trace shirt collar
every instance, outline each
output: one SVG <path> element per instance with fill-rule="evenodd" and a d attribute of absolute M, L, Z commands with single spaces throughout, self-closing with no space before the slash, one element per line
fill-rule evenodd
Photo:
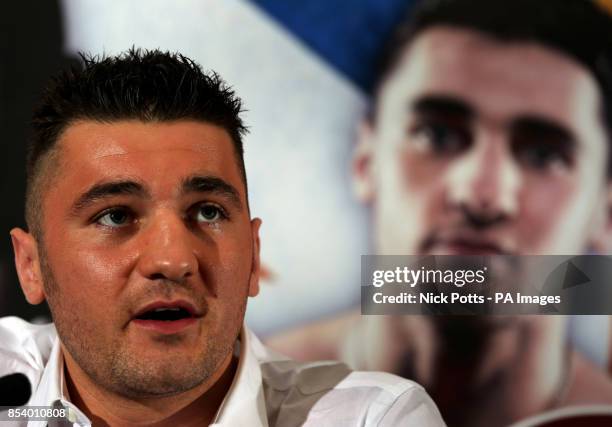
<path fill-rule="evenodd" d="M 263 346 L 245 325 L 241 331 L 238 344 L 239 350 L 239 360 L 235 375 L 229 390 L 224 399 L 211 426 L 230 426 L 243 425 L 268 427 L 260 366 L 253 350 L 253 346 Z M 74 405 L 70 401 L 64 377 L 64 361 L 59 338 L 56 337 L 51 353 L 38 386 L 34 392 L 28 406 L 63 406 L 69 410 L 69 420 L 79 427 L 91 426 L 91 421 Z M 27 427 L 46 427 L 47 421 L 30 421 Z"/>
<path fill-rule="evenodd" d="M 75 425 L 80 427 L 91 426 L 90 420 L 74 405 L 70 401 L 65 381 L 64 370 L 64 360 L 61 348 L 59 337 L 56 337 L 50 355 L 39 384 L 28 403 L 28 406 L 64 407 L 69 410 L 69 415 L 68 420 Z M 47 421 L 30 421 L 27 427 L 43 427 L 47 426 Z"/>
<path fill-rule="evenodd" d="M 240 332 L 239 349 L 240 353 L 238 365 L 233 381 L 225 398 L 221 405 L 214 422 L 211 426 L 230 426 L 243 425 L 268 427 L 268 423 L 262 383 L 262 376 L 259 362 L 254 352 L 254 348 L 262 345 L 257 338 L 245 325 Z"/>

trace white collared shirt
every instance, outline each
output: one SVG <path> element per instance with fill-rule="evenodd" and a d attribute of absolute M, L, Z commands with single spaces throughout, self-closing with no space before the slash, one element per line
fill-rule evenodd
<path fill-rule="evenodd" d="M 390 374 L 370 372 L 353 372 L 338 362 L 297 363 L 265 347 L 245 326 L 241 332 L 238 368 L 230 388 L 211 426 L 243 427 L 276 426 L 280 427 L 293 426 L 341 427 L 358 426 L 417 426 L 422 427 L 445 426 L 435 405 L 423 389 L 415 383 Z M 92 425 L 86 415 L 70 402 L 64 377 L 64 364 L 60 342 L 53 325 L 33 325 L 15 317 L 0 318 L 0 377 L 16 373 L 23 373 L 31 383 L 33 392 L 27 406 L 63 407 L 69 409 L 71 421 L 75 427 L 83 427 Z M 47 421 L 29 421 L 26 427 L 45 427 Z"/>

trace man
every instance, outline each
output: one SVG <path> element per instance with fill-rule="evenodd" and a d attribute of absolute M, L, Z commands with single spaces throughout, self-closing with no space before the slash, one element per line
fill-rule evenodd
<path fill-rule="evenodd" d="M 117 57 L 85 59 L 85 67 L 61 74 L 48 88 L 33 121 L 35 138 L 28 157 L 26 215 L 29 232 L 15 227 L 11 232 L 17 270 L 24 294 L 31 304 L 48 301 L 55 325 L 35 326 L 15 318 L 0 319 L 0 376 L 24 374 L 34 389 L 27 405 L 71 410 L 66 417 L 78 425 L 220 425 L 235 426 L 356 425 L 444 425 L 434 405 L 419 386 L 386 374 L 352 373 L 337 363 L 298 365 L 267 350 L 243 324 L 247 297 L 258 294 L 260 218 L 250 218 L 242 150 L 243 124 L 239 116 L 241 102 L 216 74 L 205 75 L 197 64 L 180 55 L 133 50 Z"/>
<path fill-rule="evenodd" d="M 609 164 L 612 120 L 612 20 L 590 1 L 532 1 L 443 0 L 420 2 L 412 16 L 400 26 L 384 61 L 370 116 L 363 122 L 352 165 L 356 194 L 371 210 L 374 252 L 378 254 L 425 255 L 503 254 L 514 255 L 608 253 L 611 235 Z M 559 316 L 501 318 L 461 317 L 365 317 L 356 312 L 272 339 L 270 344 L 304 358 L 316 357 L 341 358 L 363 369 L 381 369 L 415 379 L 424 385 L 435 400 L 449 425 L 481 426 L 504 425 L 554 407 L 591 403 L 612 403 L 612 382 L 577 352 L 566 350 L 566 320 Z"/>

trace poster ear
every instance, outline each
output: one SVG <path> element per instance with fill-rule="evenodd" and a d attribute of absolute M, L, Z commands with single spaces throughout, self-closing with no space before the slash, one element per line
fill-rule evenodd
<path fill-rule="evenodd" d="M 354 192 L 358 200 L 365 204 L 370 204 L 374 197 L 374 178 L 373 167 L 374 169 L 373 130 L 371 125 L 367 120 L 363 120 L 360 124 L 357 134 L 357 140 L 355 144 L 351 165 L 352 185 Z"/>
<path fill-rule="evenodd" d="M 591 232 L 592 234 L 590 245 L 590 249 L 599 254 L 608 254 L 612 253 L 612 182 L 607 184 L 605 198 L 601 203 L 598 214 Z"/>

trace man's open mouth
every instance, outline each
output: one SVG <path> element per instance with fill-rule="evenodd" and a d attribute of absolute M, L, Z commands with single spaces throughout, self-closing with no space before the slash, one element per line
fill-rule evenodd
<path fill-rule="evenodd" d="M 176 307 L 178 308 L 160 308 L 152 310 L 147 311 L 135 317 L 137 319 L 143 320 L 166 321 L 174 321 L 192 317 L 194 317 L 190 312 L 185 309 Z"/>
<path fill-rule="evenodd" d="M 182 301 L 157 301 L 147 305 L 136 312 L 132 319 L 132 323 L 141 327 L 163 334 L 171 334 L 180 332 L 191 325 L 195 324 L 197 320 L 203 316 L 203 312 L 197 310 L 190 302 Z"/>

